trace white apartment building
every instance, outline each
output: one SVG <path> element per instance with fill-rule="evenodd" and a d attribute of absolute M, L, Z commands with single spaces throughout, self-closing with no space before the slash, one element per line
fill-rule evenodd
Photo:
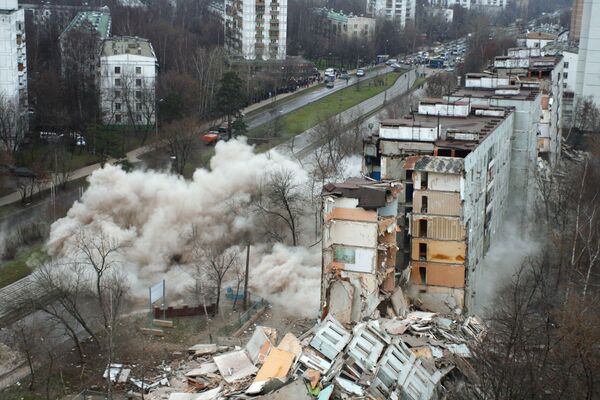
<path fill-rule="evenodd" d="M 600 6 L 600 0 L 583 0 L 583 8 L 581 30 L 579 40 L 579 56 L 576 81 L 575 94 L 580 97 L 592 97 L 596 104 L 600 107 Z"/>
<path fill-rule="evenodd" d="M 408 21 L 414 21 L 416 12 L 416 0 L 367 0 L 367 12 L 374 17 L 383 17 L 389 20 L 393 20 L 398 22 L 400 26 L 405 27 Z"/>
<path fill-rule="evenodd" d="M 225 48 L 233 57 L 240 57 L 247 60 L 284 60 L 286 56 L 287 22 L 287 0 L 225 0 Z"/>
<path fill-rule="evenodd" d="M 156 108 L 155 85 L 158 65 L 156 56 L 151 44 L 147 39 L 123 36 L 106 39 L 103 43 L 100 58 L 99 85 L 101 98 L 100 102 L 103 115 L 103 123 L 110 124 L 151 125 L 155 123 Z"/>
<path fill-rule="evenodd" d="M 481 8 L 489 10 L 506 8 L 509 2 L 509 0 L 474 0 L 474 4 L 475 4 Z"/>
<path fill-rule="evenodd" d="M 17 0 L 0 0 L 0 92 L 5 98 L 18 104 L 23 109 L 27 107 L 27 68 L 26 47 L 24 10 L 18 8 L 18 4 Z"/>

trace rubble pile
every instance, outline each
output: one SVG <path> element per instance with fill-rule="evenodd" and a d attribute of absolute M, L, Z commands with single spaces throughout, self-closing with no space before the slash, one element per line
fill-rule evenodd
<path fill-rule="evenodd" d="M 219 346 L 215 344 L 199 344 L 188 348 L 188 359 L 172 364 L 161 380 L 161 385 L 168 376 L 168 387 L 153 386 L 145 398 L 152 400 L 213 400 L 227 398 L 296 399 L 364 398 L 373 399 L 406 399 L 423 400 L 440 398 L 455 381 L 473 382 L 477 378 L 468 361 L 471 356 L 470 345 L 483 337 L 486 328 L 477 317 L 448 317 L 429 312 L 415 311 L 407 314 L 405 318 L 368 320 L 349 327 L 343 325 L 332 316 L 328 316 L 299 337 L 287 332 L 278 343 L 277 332 L 271 328 L 258 325 L 245 347 Z"/>

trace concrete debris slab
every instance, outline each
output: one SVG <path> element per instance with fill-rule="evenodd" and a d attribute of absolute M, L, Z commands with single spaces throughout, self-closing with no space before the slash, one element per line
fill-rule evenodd
<path fill-rule="evenodd" d="M 246 350 L 253 364 L 262 364 L 273 347 L 276 340 L 276 331 L 271 328 L 261 326 L 257 326 L 251 338 L 246 346 Z"/>
<path fill-rule="evenodd" d="M 117 381 L 119 383 L 126 383 L 131 372 L 131 369 L 122 369 Z"/>
<path fill-rule="evenodd" d="M 193 355 L 199 356 L 217 353 L 218 349 L 217 345 L 215 344 L 198 344 L 189 348 L 188 351 L 189 354 L 195 354 Z"/>
<path fill-rule="evenodd" d="M 430 346 L 431 352 L 433 357 L 437 359 L 438 359 L 443 357 L 443 350 L 440 348 L 436 346 Z"/>
<path fill-rule="evenodd" d="M 309 393 L 306 385 L 301 379 L 297 379 L 292 381 L 288 384 L 266 395 L 261 396 L 256 398 L 274 400 L 308 400 L 313 398 Z"/>
<path fill-rule="evenodd" d="M 218 368 L 216 364 L 211 362 L 207 362 L 209 363 L 203 363 L 199 368 L 195 368 L 191 370 L 184 375 L 187 377 L 193 377 L 202 376 L 206 375 L 210 373 L 214 373 L 218 371 Z"/>
<path fill-rule="evenodd" d="M 336 383 L 346 392 L 352 395 L 359 396 L 364 396 L 364 390 L 362 386 L 351 381 L 340 377 L 336 377 L 338 378 L 335 378 Z"/>
<path fill-rule="evenodd" d="M 232 383 L 255 374 L 258 370 L 254 365 L 248 356 L 245 350 L 237 350 L 214 357 L 213 359 L 221 375 L 226 382 Z"/>
<path fill-rule="evenodd" d="M 381 326 L 388 334 L 393 335 L 400 335 L 406 332 L 410 324 L 408 321 L 400 320 L 392 320 L 386 319 L 381 321 Z"/>
<path fill-rule="evenodd" d="M 462 357 L 470 357 L 471 355 L 469 348 L 464 343 L 462 344 L 448 344 L 447 347 L 450 352 L 454 354 L 458 355 Z"/>
<path fill-rule="evenodd" d="M 417 311 L 413 311 L 408 314 L 406 319 L 411 320 L 428 322 L 432 320 L 432 318 L 437 314 L 432 312 Z"/>
<path fill-rule="evenodd" d="M 397 316 L 403 316 L 407 314 L 408 308 L 408 304 L 401 288 L 399 286 L 394 292 L 390 298 L 394 311 Z"/>
<path fill-rule="evenodd" d="M 343 348 L 347 345 L 351 338 L 351 336 L 349 332 L 345 330 L 343 326 L 331 316 L 327 316 L 324 321 L 320 325 L 315 334 L 310 344 L 313 348 L 317 350 L 330 360 L 334 360 Z"/>
<path fill-rule="evenodd" d="M 292 353 L 275 348 L 270 352 L 261 368 L 258 372 L 256 376 L 255 382 L 266 381 L 275 378 L 283 378 L 287 376 L 292 366 L 295 357 Z"/>
<path fill-rule="evenodd" d="M 277 347 L 278 349 L 286 351 L 291 353 L 295 355 L 295 360 L 298 360 L 302 352 L 302 344 L 295 335 L 291 333 L 287 333 L 283 338 Z"/>

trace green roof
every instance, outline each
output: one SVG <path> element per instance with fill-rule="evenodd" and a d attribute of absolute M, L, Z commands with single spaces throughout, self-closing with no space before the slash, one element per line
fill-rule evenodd
<path fill-rule="evenodd" d="M 80 27 L 85 21 L 89 22 L 98 33 L 101 40 L 110 37 L 111 17 L 108 11 L 84 11 L 78 13 L 63 32 L 62 35 L 66 34 L 68 32 L 73 29 Z"/>

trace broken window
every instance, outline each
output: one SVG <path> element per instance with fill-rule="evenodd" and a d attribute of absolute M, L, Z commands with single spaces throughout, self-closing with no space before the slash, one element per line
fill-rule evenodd
<path fill-rule="evenodd" d="M 426 196 L 422 196 L 421 211 L 421 213 L 427 213 L 428 205 L 428 197 Z"/>
<path fill-rule="evenodd" d="M 427 243 L 419 243 L 419 260 L 424 261 L 428 260 L 427 259 Z"/>
<path fill-rule="evenodd" d="M 420 276 L 421 284 L 426 284 L 426 267 L 419 267 L 419 272 Z"/>
<path fill-rule="evenodd" d="M 420 219 L 419 222 L 419 236 L 422 237 L 427 237 L 427 231 L 428 221 L 425 219 Z"/>

